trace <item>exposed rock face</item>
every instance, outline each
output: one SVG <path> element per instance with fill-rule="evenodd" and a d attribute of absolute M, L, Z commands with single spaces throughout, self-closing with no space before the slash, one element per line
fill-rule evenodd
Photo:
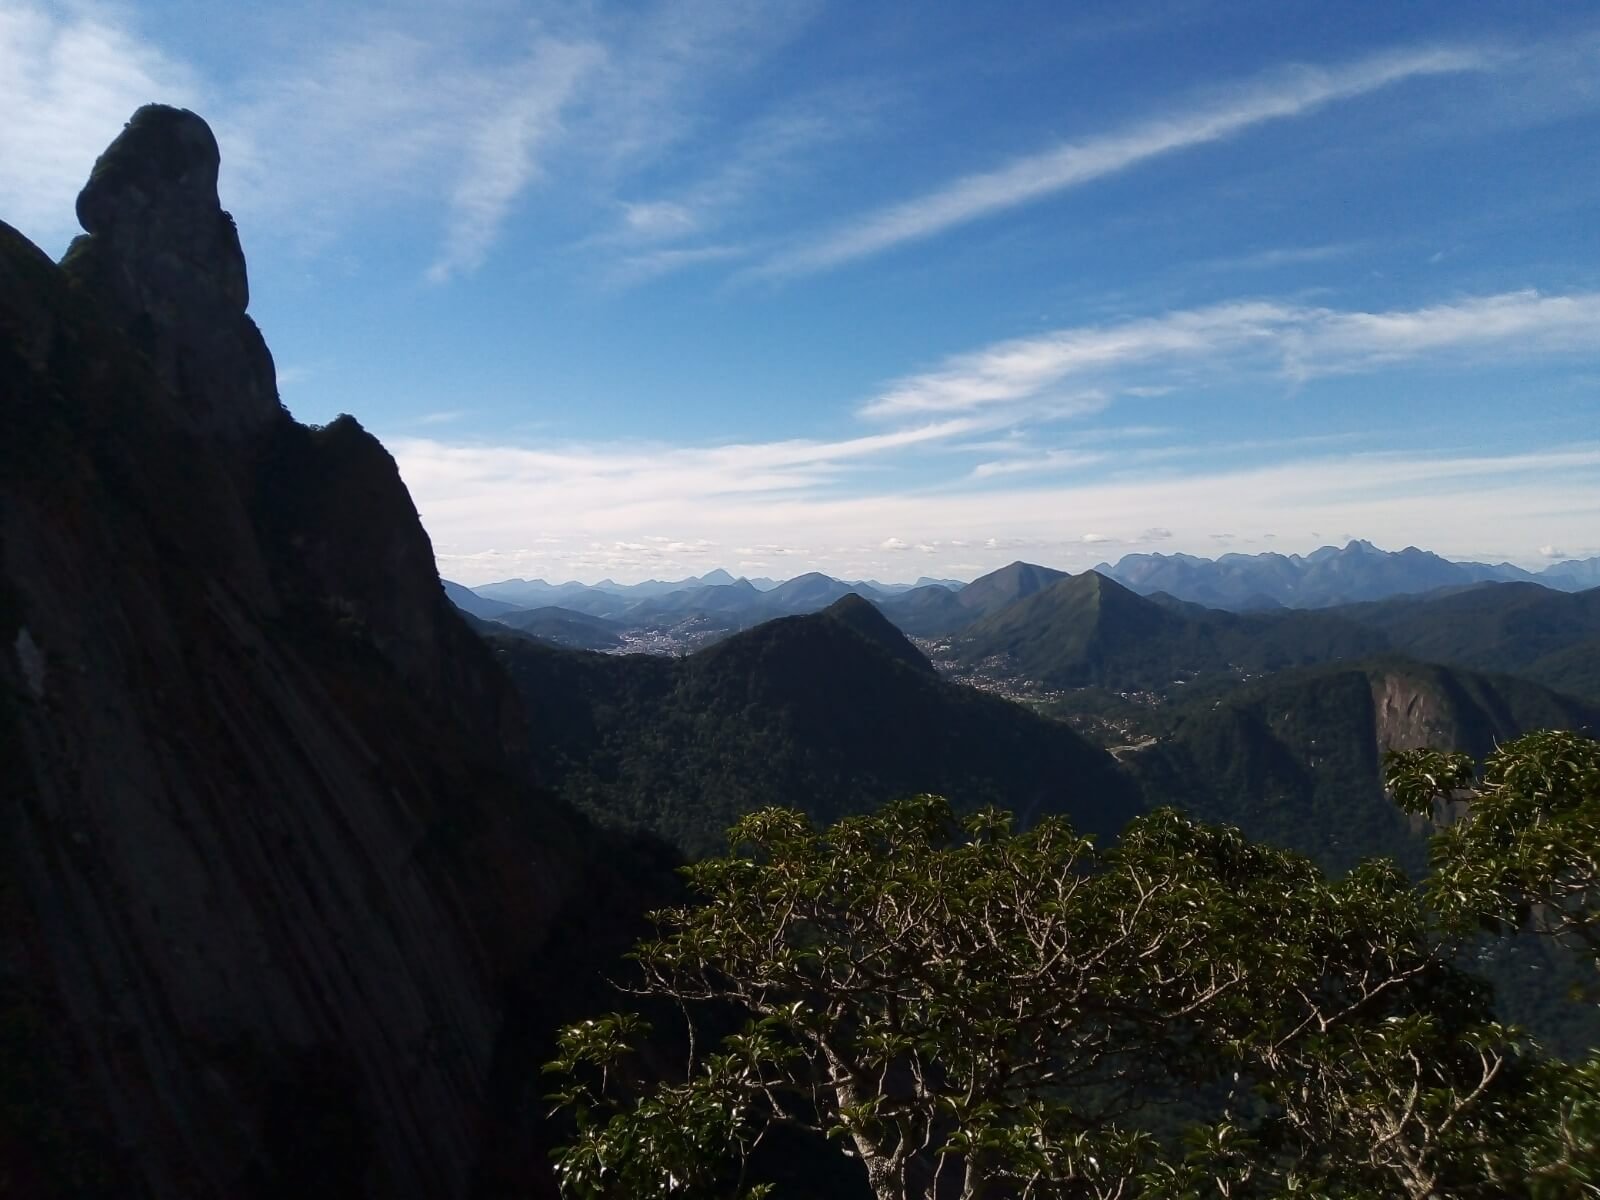
<path fill-rule="evenodd" d="M 1415 676 L 1396 672 L 1375 671 L 1370 676 L 1373 702 L 1375 742 L 1380 752 L 1432 748 L 1454 748 L 1463 733 L 1461 719 L 1438 685 L 1430 686 Z"/>
<path fill-rule="evenodd" d="M 1413 663 L 1402 669 L 1378 667 L 1368 670 L 1372 697 L 1375 744 L 1379 752 L 1433 747 L 1457 749 L 1481 759 L 1491 753 L 1498 744 L 1534 729 L 1590 729 L 1600 715 L 1580 700 L 1554 692 L 1524 679 L 1445 667 Z"/>
<path fill-rule="evenodd" d="M 188 423 L 199 432 L 235 437 L 252 434 L 276 418 L 279 409 L 273 361 L 258 329 L 246 313 L 249 295 L 245 260 L 232 217 L 221 208 L 216 188 L 221 155 L 206 122 L 189 111 L 151 104 L 137 111 L 123 132 L 101 156 L 77 201 L 77 215 L 88 234 L 76 240 L 64 261 L 71 275 L 87 280 L 152 361 L 163 382 L 179 400 Z"/>
<path fill-rule="evenodd" d="M 194 114 L 146 107 L 100 161 L 78 205 L 86 229 L 61 268 L 0 224 L 0 752 L 0 1158 L 25 1194 L 149 1196 L 461 1196 L 481 1156 L 485 1100 L 508 975 L 527 970 L 588 866 L 587 827 L 531 790 L 508 747 L 520 742 L 521 714 L 507 681 L 443 596 L 428 541 L 390 458 L 353 420 L 310 431 L 291 422 L 276 403 L 270 357 L 244 310 L 248 291 L 236 233 L 216 202 L 217 144 Z"/>

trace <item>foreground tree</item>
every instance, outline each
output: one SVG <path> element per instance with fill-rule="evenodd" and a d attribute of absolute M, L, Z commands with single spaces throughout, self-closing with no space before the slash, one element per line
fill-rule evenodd
<path fill-rule="evenodd" d="M 1398 803 L 1411 812 L 1432 818 L 1446 815 L 1445 805 L 1465 802 L 1465 813 L 1434 838 L 1428 889 L 1434 907 L 1455 926 L 1483 925 L 1504 931 L 1531 926 L 1577 945 L 1600 966 L 1600 742 L 1569 731 L 1543 731 L 1523 736 L 1498 749 L 1484 764 L 1481 777 L 1469 755 L 1422 749 L 1389 756 L 1388 783 Z"/>
<path fill-rule="evenodd" d="M 1490 1016 L 1486 989 L 1452 968 L 1422 898 L 1391 865 L 1376 863 L 1329 881 L 1307 860 L 1162 811 L 1134 821 L 1115 848 L 1102 854 L 1057 818 L 1018 833 L 993 810 L 957 820 L 946 801 L 924 796 L 819 831 L 798 813 L 774 809 L 745 818 L 731 834 L 732 854 L 685 869 L 701 903 L 656 913 L 660 936 L 637 947 L 641 993 L 678 1004 L 689 1023 L 689 1067 L 680 1078 L 648 1081 L 631 1055 L 649 1030 L 637 1015 L 615 1014 L 566 1029 L 552 1070 L 563 1080 L 557 1098 L 577 1116 L 576 1138 L 557 1157 L 564 1191 L 576 1197 L 763 1196 L 748 1167 L 775 1130 L 811 1131 L 859 1162 L 878 1200 L 1291 1194 L 1502 1196 L 1528 1194 L 1533 1177 L 1565 1196 L 1586 1118 L 1572 1072 L 1542 1062 Z M 703 1029 L 733 1013 L 746 1023 L 708 1050 Z"/>
<path fill-rule="evenodd" d="M 1506 934 L 1529 928 L 1560 940 L 1600 967 L 1600 741 L 1569 731 L 1539 731 L 1499 746 L 1479 771 L 1468 755 L 1426 749 L 1389 754 L 1385 767 L 1389 789 L 1403 809 L 1445 824 L 1433 840 L 1426 891 L 1443 927 L 1460 938 L 1479 928 Z M 1526 1180 L 1528 1194 L 1544 1197 L 1600 1196 L 1600 1052 L 1581 1064 L 1545 1063 L 1531 1082 L 1523 1107 L 1539 1115 L 1503 1157 L 1503 1171 Z M 1593 1002 L 1597 989 L 1591 986 L 1586 1000 Z"/>

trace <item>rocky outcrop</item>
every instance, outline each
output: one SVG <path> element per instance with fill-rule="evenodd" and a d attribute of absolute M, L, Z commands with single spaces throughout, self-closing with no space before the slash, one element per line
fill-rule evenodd
<path fill-rule="evenodd" d="M 1580 701 L 1553 692 L 1525 680 L 1412 663 L 1407 668 L 1377 667 L 1368 672 L 1372 696 L 1374 741 L 1380 757 L 1384 752 L 1432 748 L 1464 751 L 1481 761 L 1499 744 L 1538 728 L 1588 730 L 1599 715 Z M 1415 834 L 1430 834 L 1460 819 L 1466 811 L 1465 799 L 1436 801 L 1432 817 L 1408 816 L 1408 823 Z"/>
<path fill-rule="evenodd" d="M 219 204 L 217 185 L 221 154 L 206 122 L 189 111 L 153 104 L 137 110 L 124 131 L 100 157 L 77 203 L 77 215 L 87 233 L 75 240 L 63 262 L 70 275 L 89 282 L 103 304 L 149 358 L 190 428 L 208 435 L 237 438 L 255 433 L 276 419 L 280 411 L 273 360 L 257 327 L 246 314 L 249 296 L 246 266 L 234 220 Z"/>
<path fill-rule="evenodd" d="M 60 267 L 0 224 L 0 766 L 0 1157 L 22 1194 L 150 1196 L 461 1196 L 478 1167 L 508 978 L 536 975 L 562 909 L 577 904 L 593 837 L 581 821 L 534 791 L 513 748 L 524 742 L 519 705 L 494 661 L 443 597 L 428 541 L 390 457 L 351 419 L 314 431 L 294 424 L 277 404 L 270 356 L 248 316 L 244 263 L 231 222 L 216 203 L 217 143 L 193 113 L 146 107 L 99 162 L 78 206 L 86 230 Z"/>
<path fill-rule="evenodd" d="M 1454 748 L 1463 733 L 1460 719 L 1445 693 L 1431 681 L 1410 672 L 1376 670 L 1369 674 L 1372 693 L 1375 742 L 1380 752 L 1433 748 Z"/>
<path fill-rule="evenodd" d="M 1378 664 L 1366 668 L 1372 696 L 1374 740 L 1378 751 L 1436 748 L 1460 750 L 1482 760 L 1499 744 L 1534 729 L 1592 729 L 1600 715 L 1579 699 L 1559 694 L 1528 680 L 1396 659 L 1394 665 Z"/>

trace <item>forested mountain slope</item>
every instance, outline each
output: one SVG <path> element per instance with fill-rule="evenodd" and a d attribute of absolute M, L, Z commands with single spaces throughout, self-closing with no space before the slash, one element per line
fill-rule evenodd
<path fill-rule="evenodd" d="M 1015 810 L 1023 821 L 1043 812 L 1066 812 L 1085 831 L 1112 835 L 1135 811 L 1132 787 L 1109 758 L 1059 723 L 1047 721 L 1007 701 L 939 680 L 905 639 L 865 601 L 849 595 L 821 613 L 771 621 L 685 658 L 592 655 L 546 648 L 509 638 L 492 639 L 532 716 L 533 748 L 565 798 L 613 822 L 658 833 L 692 855 L 722 848 L 722 833 L 738 815 L 769 804 L 793 805 L 827 821 L 904 794 L 930 791 L 948 795 L 967 808 L 990 802 Z"/>
<path fill-rule="evenodd" d="M 1199 697 L 1166 713 L 1158 740 L 1122 758 L 1153 804 L 1173 804 L 1204 820 L 1240 826 L 1250 838 L 1300 850 L 1334 873 L 1344 872 L 1363 858 L 1391 857 L 1418 878 L 1426 871 L 1428 824 L 1402 814 L 1384 791 L 1381 767 L 1386 750 L 1452 746 L 1480 758 L 1518 734 L 1539 729 L 1600 730 L 1600 710 L 1522 679 L 1388 658 L 1289 671 L 1246 685 L 1221 698 Z M 1546 939 L 1532 937 L 1501 942 L 1476 966 L 1493 981 L 1507 1017 L 1530 1028 L 1553 1049 L 1575 1055 L 1600 1042 L 1600 1022 L 1592 1008 L 1563 1002 L 1567 989 L 1584 985 L 1593 972 Z"/>
<path fill-rule="evenodd" d="M 1065 577 L 1065 572 L 1050 568 L 1018 561 L 978 578 L 959 590 L 957 596 L 962 606 L 978 614 L 991 613 L 1044 589 Z"/>
<path fill-rule="evenodd" d="M 1381 652 L 1389 644 L 1383 635 L 1337 617 L 1308 612 L 1287 612 L 1247 616 L 1143 597 L 1094 571 L 1067 577 L 983 617 L 952 637 L 952 650 L 957 661 L 973 665 L 992 661 L 998 670 L 1024 676 L 1050 688 L 1158 689 L 1208 673 L 1260 672 Z"/>
<path fill-rule="evenodd" d="M 1163 713 L 1157 744 L 1124 759 L 1138 775 L 1152 803 L 1175 803 L 1208 819 L 1240 825 L 1249 836 L 1304 851 L 1332 870 L 1344 870 L 1364 856 L 1391 855 L 1421 869 L 1421 829 L 1413 827 L 1384 794 L 1380 767 L 1385 750 L 1451 746 L 1480 757 L 1517 734 L 1546 727 L 1594 731 L 1600 724 L 1600 710 L 1522 679 L 1439 666 L 1390 656 L 1365 662 L 1327 665 L 1279 673 L 1217 697 L 1199 697 Z"/>
<path fill-rule="evenodd" d="M 1571 670 L 1573 661 L 1585 658 L 1600 637 L 1600 588 L 1564 594 L 1534 583 L 1487 583 L 1443 593 L 1418 597 L 1404 597 L 1330 610 L 1330 614 L 1344 617 L 1383 634 L 1395 650 L 1420 659 L 1458 664 L 1476 669 L 1524 673 L 1549 660 L 1570 664 L 1555 670 Z"/>
<path fill-rule="evenodd" d="M 557 606 L 547 606 L 502 614 L 492 618 L 507 627 L 551 643 L 580 649 L 603 650 L 620 646 L 619 626 L 608 620 Z"/>
<path fill-rule="evenodd" d="M 1576 642 L 1564 648 L 1546 654 L 1520 669 L 1519 673 L 1554 689 L 1577 697 L 1594 706 L 1600 706 L 1600 636 Z"/>

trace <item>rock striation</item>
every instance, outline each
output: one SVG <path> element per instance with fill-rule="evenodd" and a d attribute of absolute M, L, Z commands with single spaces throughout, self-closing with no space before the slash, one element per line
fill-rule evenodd
<path fill-rule="evenodd" d="M 566 919 L 601 878 L 589 826 L 536 791 L 519 756 L 526 739 L 520 705 L 498 666 L 443 596 L 429 542 L 390 457 L 353 419 L 316 429 L 296 425 L 278 405 L 270 355 L 248 314 L 246 269 L 232 222 L 216 201 L 218 145 L 199 116 L 155 105 L 141 109 L 99 161 L 77 207 L 85 230 L 59 267 L 9 227 L 0 224 L 0 763 L 0 1157 L 23 1196 L 462 1196 L 481 1167 L 510 979 L 538 979 Z"/>

